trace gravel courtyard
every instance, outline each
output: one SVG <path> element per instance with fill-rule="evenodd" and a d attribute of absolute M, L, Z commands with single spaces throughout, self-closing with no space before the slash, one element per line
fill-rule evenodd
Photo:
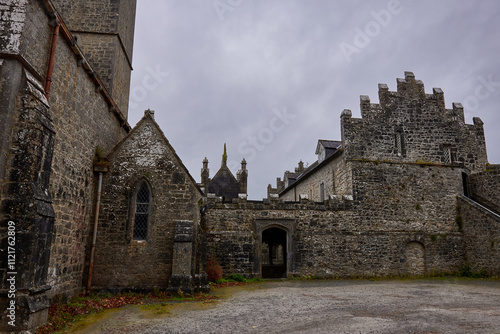
<path fill-rule="evenodd" d="M 80 333 L 304 333 L 463 333 L 500 333 L 500 280 L 434 279 L 430 280 L 385 280 L 377 281 L 359 280 L 315 281 L 274 281 L 218 290 L 224 296 L 220 302 L 205 304 L 185 304 L 167 305 L 168 309 L 164 314 L 156 315 L 137 306 L 131 306 L 109 313 L 89 326 L 75 332 Z"/>

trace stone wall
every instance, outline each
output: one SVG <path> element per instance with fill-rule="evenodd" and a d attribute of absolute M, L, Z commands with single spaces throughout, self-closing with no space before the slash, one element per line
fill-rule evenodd
<path fill-rule="evenodd" d="M 422 162 L 444 164 L 460 164 L 474 171 L 483 170 L 487 163 L 483 124 L 479 118 L 474 118 L 474 125 L 465 124 L 463 107 L 458 103 L 453 103 L 453 109 L 445 109 L 443 92 L 438 88 L 434 88 L 433 94 L 425 94 L 423 82 L 416 80 L 412 72 L 405 72 L 405 79 L 397 79 L 397 92 L 389 91 L 387 85 L 379 84 L 379 104 L 371 104 L 368 96 L 361 96 L 361 119 L 352 118 L 350 110 L 344 110 L 341 117 L 342 140 L 345 154 L 348 161 L 352 159 L 365 159 L 382 161 L 387 160 L 397 162 Z"/>
<path fill-rule="evenodd" d="M 356 208 L 360 218 L 359 222 L 364 230 L 423 231 L 436 234 L 458 233 L 458 228 L 455 222 L 456 208 L 456 196 L 463 193 L 461 168 L 447 166 L 423 164 L 358 161 L 352 160 L 351 164 L 353 176 L 353 194 L 357 204 Z"/>
<path fill-rule="evenodd" d="M 109 155 L 110 171 L 104 175 L 96 248 L 93 279 L 93 284 L 95 288 L 137 289 L 167 288 L 172 271 L 176 225 L 185 226 L 178 222 L 192 222 L 197 239 L 200 218 L 198 202 L 202 195 L 195 182 L 189 174 L 155 122 L 150 111 L 146 111 L 146 115 L 131 132 Z M 149 221 L 147 231 L 147 237 L 143 240 L 137 240 L 133 238 L 134 224 L 134 204 L 137 188 L 143 181 L 149 185 L 152 198 L 149 209 Z M 199 275 L 200 267 L 196 268 L 197 246 L 195 242 L 190 244 L 192 248 L 192 276 Z M 185 248 L 187 244 L 182 244 L 181 248 Z"/>
<path fill-rule="evenodd" d="M 469 178 L 470 190 L 470 197 L 476 201 L 486 206 L 497 213 L 500 213 L 500 165 L 487 165 L 485 172 L 475 173 L 471 174 Z"/>
<path fill-rule="evenodd" d="M 461 233 L 454 229 L 441 228 L 437 225 L 427 229 L 419 226 L 405 228 L 379 220 L 379 226 L 365 222 L 364 213 L 358 214 L 355 201 L 331 200 L 322 204 L 305 201 L 298 203 L 286 203 L 278 201 L 250 202 L 240 200 L 232 204 L 219 203 L 212 199 L 208 199 L 206 218 L 206 232 L 208 243 L 208 252 L 216 257 L 225 274 L 238 273 L 248 276 L 261 276 L 260 248 L 259 239 L 263 230 L 272 227 L 277 227 L 287 232 L 290 247 L 288 276 L 350 277 L 371 276 L 403 275 L 414 272 L 409 270 L 418 266 L 411 263 L 416 257 L 406 251 L 410 242 L 421 244 L 424 250 L 424 258 L 418 259 L 419 263 L 424 262 L 423 271 L 419 273 L 454 272 L 463 265 L 464 253 Z"/>
<path fill-rule="evenodd" d="M 80 290 L 85 262 L 85 252 L 94 210 L 96 182 L 92 167 L 97 146 L 104 153 L 109 152 L 127 133 L 108 106 L 83 68 L 79 66 L 68 45 L 60 41 L 57 49 L 50 103 L 57 135 L 55 141 L 51 188 L 56 216 L 56 220 L 50 270 L 50 282 L 54 285 L 52 294 L 68 293 L 73 294 Z"/>
<path fill-rule="evenodd" d="M 92 66 L 112 95 L 123 114 L 127 117 L 128 111 L 128 102 L 130 78 L 132 67 L 132 58 L 136 0 L 124 0 L 118 1 L 114 0 L 84 1 L 62 0 L 54 0 L 57 7 L 73 33 L 77 37 L 79 45 Z"/>
<path fill-rule="evenodd" d="M 61 29 L 56 50 L 50 99 L 45 101 L 44 87 L 54 21 L 46 13 L 41 1 L 5 1 L 1 2 L 8 10 L 2 14 L 1 53 L 0 65 L 3 78 L 8 78 L 1 86 L 2 143 L 0 173 L 2 177 L 2 210 L 1 215 L 2 229 L 8 220 L 17 219 L 11 211 L 12 205 L 7 201 L 18 195 L 41 205 L 27 208 L 40 211 L 32 216 L 31 224 L 26 224 L 26 229 L 33 229 L 31 237 L 40 239 L 36 247 L 26 246 L 26 250 L 37 254 L 35 259 L 28 254 L 18 254 L 18 262 L 28 266 L 40 266 L 35 270 L 31 268 L 25 271 L 39 278 L 33 280 L 27 275 L 23 276 L 27 282 L 19 281 L 21 287 L 25 284 L 36 284 L 36 291 L 45 284 L 52 287 L 46 294 L 51 297 L 57 294 L 69 296 L 81 291 L 86 249 L 96 187 L 92 164 L 97 145 L 104 152 L 108 152 L 126 135 L 128 127 L 114 112 L 110 112 L 109 102 L 88 69 L 81 65 L 87 61 L 79 57 L 71 47 Z M 23 193 L 19 187 L 11 185 L 18 183 L 19 171 L 28 167 L 33 169 L 29 177 L 23 177 L 24 183 L 41 186 L 31 186 L 31 194 Z M 35 139 L 21 150 L 31 128 L 40 135 L 45 132 L 36 129 L 47 129 L 52 135 Z M 52 218 L 45 221 L 35 215 Z M 6 240 L 2 231 L 2 248 Z M 19 207 L 19 215 L 24 215 Z"/>
<path fill-rule="evenodd" d="M 469 199 L 461 195 L 458 199 L 458 206 L 457 221 L 462 225 L 467 263 L 470 265 L 473 272 L 485 272 L 491 275 L 496 276 L 500 275 L 500 216 L 492 212 Z"/>

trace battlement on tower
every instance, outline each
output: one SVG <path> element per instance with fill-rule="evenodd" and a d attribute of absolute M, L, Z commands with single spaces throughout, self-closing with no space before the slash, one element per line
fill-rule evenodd
<path fill-rule="evenodd" d="M 451 110 L 445 107 L 444 93 L 441 88 L 433 88 L 432 94 L 425 93 L 423 81 L 415 79 L 415 75 L 411 72 L 405 72 L 405 78 L 397 78 L 397 91 L 390 91 L 387 84 L 383 83 L 379 84 L 379 103 L 371 103 L 369 95 L 360 95 L 360 103 L 361 119 L 352 117 L 352 112 L 348 109 L 344 110 L 341 115 L 342 139 L 347 158 L 354 159 L 383 160 L 402 162 L 427 162 L 449 165 L 458 164 L 466 166 L 472 170 L 483 168 L 487 162 L 483 125 L 481 118 L 473 118 L 473 124 L 465 124 L 464 109 L 461 103 L 453 103 Z"/>

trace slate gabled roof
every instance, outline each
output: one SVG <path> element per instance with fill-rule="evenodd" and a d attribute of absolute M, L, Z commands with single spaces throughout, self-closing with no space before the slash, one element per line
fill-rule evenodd
<path fill-rule="evenodd" d="M 279 191 L 280 195 L 284 193 L 297 184 L 302 181 L 306 179 L 325 164 L 333 157 L 337 155 L 338 152 L 342 152 L 342 143 L 339 141 L 323 140 L 319 140 L 318 145 L 316 150 L 316 154 L 318 154 L 320 145 L 324 146 L 326 150 L 326 156 L 324 160 L 319 163 L 317 160 L 303 171 L 304 172 L 299 173 L 295 173 L 289 174 L 295 177 L 295 181 L 291 183 L 285 188 Z"/>
<path fill-rule="evenodd" d="M 317 154 L 319 153 L 320 145 L 324 147 L 326 149 L 336 150 L 340 148 L 341 144 L 342 144 L 341 141 L 325 140 L 318 140 L 318 143 L 315 154 Z"/>

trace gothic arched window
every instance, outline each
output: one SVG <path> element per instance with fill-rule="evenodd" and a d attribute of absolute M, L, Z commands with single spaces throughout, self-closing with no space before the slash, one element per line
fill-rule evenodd
<path fill-rule="evenodd" d="M 145 240 L 147 236 L 150 208 L 151 197 L 149 188 L 146 182 L 142 182 L 137 191 L 135 199 L 135 211 L 134 215 L 133 238 L 135 240 Z"/>

